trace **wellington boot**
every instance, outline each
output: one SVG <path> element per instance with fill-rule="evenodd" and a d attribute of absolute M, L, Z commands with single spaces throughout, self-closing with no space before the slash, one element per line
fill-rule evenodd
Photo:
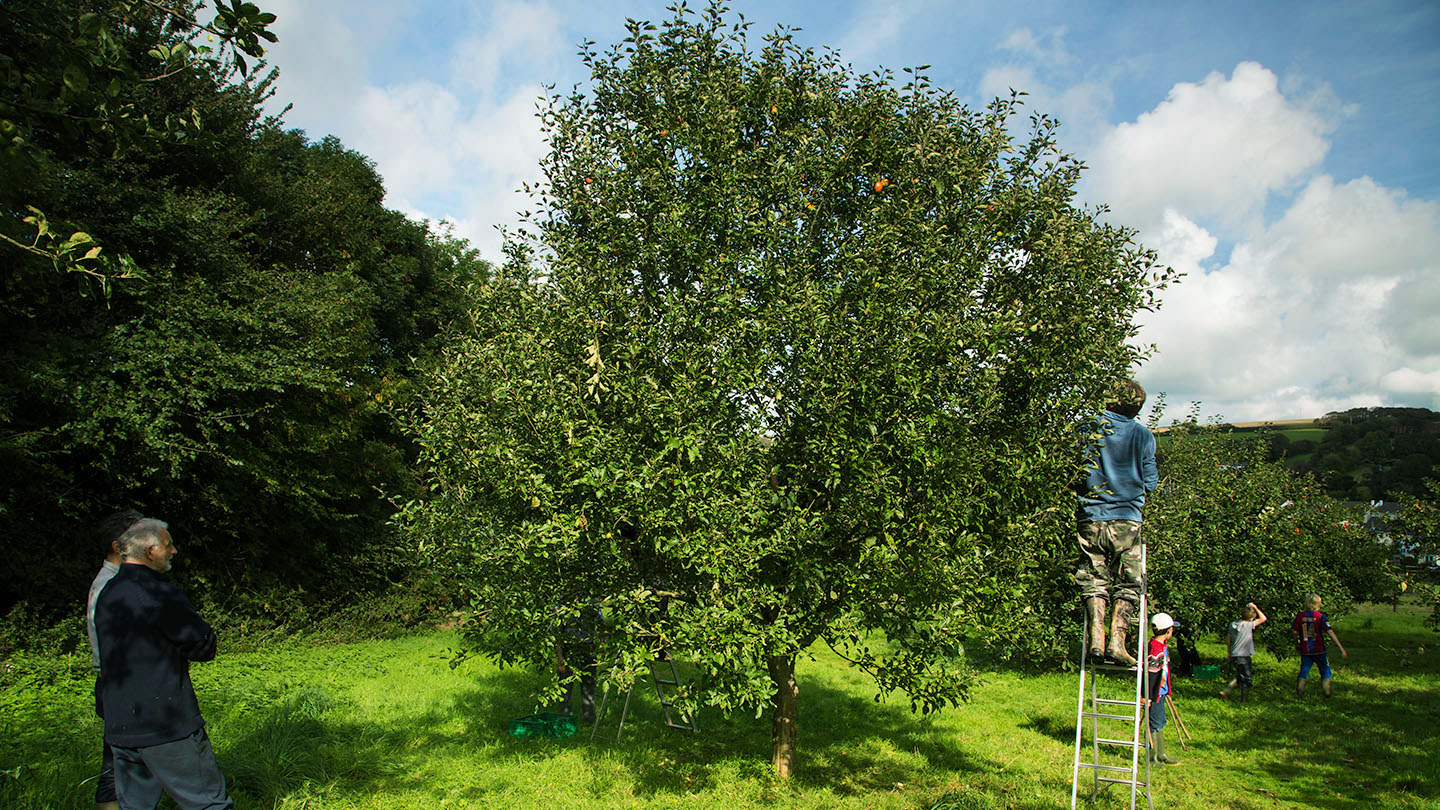
<path fill-rule="evenodd" d="M 1087 655 L 1092 663 L 1103 663 L 1105 655 L 1106 600 L 1102 597 L 1089 597 L 1085 602 L 1088 625 L 1087 648 Z"/>
<path fill-rule="evenodd" d="M 1167 755 L 1163 736 L 1160 734 L 1155 734 L 1152 755 L 1152 761 L 1158 763 L 1166 765 L 1181 765 L 1180 761 L 1170 757 Z"/>
<path fill-rule="evenodd" d="M 1137 666 L 1137 661 L 1126 649 L 1127 644 L 1126 639 L 1132 612 L 1134 607 L 1130 602 L 1122 600 L 1115 600 L 1111 620 L 1108 655 L 1110 659 L 1124 666 Z"/>

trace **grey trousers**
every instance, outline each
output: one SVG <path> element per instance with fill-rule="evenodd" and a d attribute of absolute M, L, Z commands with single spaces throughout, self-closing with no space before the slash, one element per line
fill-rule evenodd
<path fill-rule="evenodd" d="M 168 794 L 182 810 L 233 810 L 234 805 L 226 790 L 225 781 L 216 761 L 206 731 L 203 727 L 188 737 L 177 741 L 139 748 L 112 746 L 115 760 L 115 781 L 120 807 L 124 810 L 154 810 L 163 792 Z"/>

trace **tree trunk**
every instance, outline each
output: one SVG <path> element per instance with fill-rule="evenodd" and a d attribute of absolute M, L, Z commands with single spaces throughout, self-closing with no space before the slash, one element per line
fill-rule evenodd
<path fill-rule="evenodd" d="M 798 688 L 794 671 L 794 657 L 789 655 L 771 655 L 768 661 L 768 669 L 776 688 L 772 717 L 772 761 L 777 778 L 788 781 L 794 769 L 798 726 Z"/>

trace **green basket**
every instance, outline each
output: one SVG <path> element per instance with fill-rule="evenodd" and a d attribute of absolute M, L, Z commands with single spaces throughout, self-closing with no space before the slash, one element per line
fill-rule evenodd
<path fill-rule="evenodd" d="M 512 736 L 519 738 L 543 737 L 550 738 L 560 738 L 574 736 L 577 732 L 577 722 L 573 716 L 553 713 L 541 713 L 513 719 L 510 723 L 509 731 Z"/>
<path fill-rule="evenodd" d="M 1221 671 L 1219 665 L 1196 665 L 1193 669 L 1193 673 L 1195 677 L 1201 680 L 1217 680 L 1221 678 Z"/>

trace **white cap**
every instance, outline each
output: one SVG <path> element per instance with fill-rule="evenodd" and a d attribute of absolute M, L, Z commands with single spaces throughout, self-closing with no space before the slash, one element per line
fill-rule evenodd
<path fill-rule="evenodd" d="M 1152 626 L 1157 632 L 1166 630 L 1172 628 L 1176 623 L 1170 615 L 1162 612 L 1154 615 L 1151 620 Z"/>

